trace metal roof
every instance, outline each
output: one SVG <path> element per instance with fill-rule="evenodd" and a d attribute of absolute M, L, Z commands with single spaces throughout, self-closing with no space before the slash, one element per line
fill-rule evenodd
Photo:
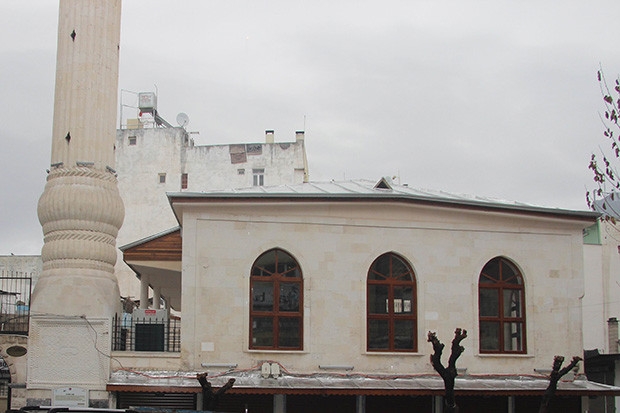
<path fill-rule="evenodd" d="M 167 194 L 170 201 L 228 199 L 267 199 L 344 200 L 394 200 L 442 204 L 448 206 L 460 206 L 562 215 L 583 219 L 595 220 L 601 214 L 591 211 L 581 211 L 547 207 L 512 201 L 462 194 L 457 194 L 434 190 L 413 188 L 405 185 L 397 185 L 388 178 L 382 178 L 378 182 L 369 180 L 357 180 L 318 182 L 310 182 L 293 185 L 265 186 L 256 186 L 244 188 L 198 192 L 176 192 Z"/>
<path fill-rule="evenodd" d="M 258 370 L 243 370 L 209 375 L 208 379 L 213 387 L 221 387 L 231 378 L 236 379 L 231 393 L 300 394 L 333 394 L 420 395 L 443 394 L 444 384 L 441 378 L 436 374 L 386 375 L 374 374 L 328 374 L 324 373 L 304 374 L 293 374 L 285 372 L 278 378 L 263 378 Z M 542 375 L 472 375 L 467 374 L 456 377 L 455 390 L 457 395 L 542 395 L 549 384 L 548 378 Z M 201 389 L 196 377 L 197 373 L 188 372 L 138 371 L 119 370 L 112 373 L 107 387 L 107 391 L 120 391 L 149 392 L 165 390 L 171 392 L 199 393 Z M 558 382 L 557 395 L 593 396 L 598 395 L 620 395 L 620 387 L 611 386 L 590 381 L 583 375 L 578 375 L 572 379 Z"/>

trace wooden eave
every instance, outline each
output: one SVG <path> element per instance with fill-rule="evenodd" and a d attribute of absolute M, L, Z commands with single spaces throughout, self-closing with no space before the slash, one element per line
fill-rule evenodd
<path fill-rule="evenodd" d="M 175 231 L 129 247 L 123 251 L 123 258 L 126 263 L 140 261 L 181 261 L 182 257 L 182 241 L 180 228 Z"/>

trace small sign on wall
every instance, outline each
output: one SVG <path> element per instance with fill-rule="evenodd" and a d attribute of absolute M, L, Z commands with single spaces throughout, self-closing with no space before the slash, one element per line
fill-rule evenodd
<path fill-rule="evenodd" d="M 78 407 L 88 407 L 88 390 L 82 388 L 76 387 L 65 387 L 63 388 L 58 388 L 53 390 L 52 396 L 52 405 L 55 406 Z"/>

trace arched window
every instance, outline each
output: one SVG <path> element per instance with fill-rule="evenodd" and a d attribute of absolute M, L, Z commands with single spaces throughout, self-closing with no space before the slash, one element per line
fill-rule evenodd
<path fill-rule="evenodd" d="M 480 353 L 526 353 L 525 330 L 526 324 L 524 298 L 524 285 L 523 278 L 514 263 L 502 257 L 496 257 L 489 261 L 483 268 L 479 278 L 479 317 Z"/>
<path fill-rule="evenodd" d="M 250 284 L 251 303 L 250 314 L 250 349 L 295 350 L 301 350 L 303 346 L 303 281 L 300 268 L 296 260 L 288 253 L 280 249 L 273 249 L 264 253 L 256 260 L 251 269 Z"/>
<path fill-rule="evenodd" d="M 415 275 L 405 260 L 393 253 L 386 253 L 377 258 L 370 267 L 367 279 L 367 351 L 417 351 L 417 344 L 416 334 L 417 328 L 417 312 Z"/>

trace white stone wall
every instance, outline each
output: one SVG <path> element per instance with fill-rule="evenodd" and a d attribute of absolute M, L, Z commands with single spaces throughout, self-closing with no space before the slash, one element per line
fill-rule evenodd
<path fill-rule="evenodd" d="M 303 182 L 306 169 L 304 142 L 292 136 L 293 142 L 195 146 L 183 128 L 152 128 L 146 129 L 118 130 L 116 144 L 116 168 L 121 196 L 125 205 L 125 219 L 117 239 L 117 245 L 122 246 L 179 225 L 167 199 L 166 192 L 199 192 L 252 186 L 252 170 L 260 168 L 265 170 L 264 185 L 299 184 Z M 132 270 L 125 266 L 120 251 L 115 270 L 122 295 L 139 299 L 139 283 Z M 181 190 L 181 173 L 188 173 L 188 189 Z M 160 183 L 158 176 L 166 173 L 166 183 Z M 135 137 L 136 145 L 129 145 L 129 137 Z M 238 154 L 243 149 L 246 156 L 231 155 L 231 151 Z M 233 156 L 236 161 L 245 158 L 245 162 L 232 162 Z M 239 170 L 245 171 L 240 175 Z"/>
<path fill-rule="evenodd" d="M 199 369 L 202 363 L 236 363 L 241 368 L 251 367 L 261 360 L 276 360 L 293 372 L 317 371 L 320 364 L 354 365 L 356 372 L 407 373 L 433 372 L 428 357 L 432 349 L 425 337 L 429 330 L 436 331 L 443 343 L 450 343 L 455 327 L 467 328 L 470 336 L 462 343 L 466 349 L 458 364 L 470 373 L 533 373 L 535 369 L 549 369 L 555 354 L 581 355 L 583 348 L 580 301 L 583 291 L 582 227 L 580 223 L 523 216 L 398 204 L 324 203 L 272 203 L 214 204 L 185 210 L 183 221 L 183 334 L 182 357 L 190 369 Z M 249 272 L 254 260 L 263 252 L 274 247 L 285 249 L 299 261 L 304 277 L 304 351 L 249 351 Z M 375 258 L 390 250 L 408 259 L 417 276 L 418 354 L 366 352 L 366 278 L 368 269 Z M 478 352 L 478 277 L 485 263 L 497 256 L 506 256 L 518 265 L 525 279 L 527 330 L 527 355 L 483 355 Z"/>
<path fill-rule="evenodd" d="M 603 245 L 584 245 L 584 262 L 585 270 L 584 274 L 585 280 L 584 285 L 583 314 L 584 348 L 586 350 L 600 349 L 604 353 L 608 352 L 607 318 L 606 309 L 604 303 L 605 298 L 604 281 L 605 277 L 603 274 Z"/>
<path fill-rule="evenodd" d="M 6 255 L 4 256 L 0 256 L 0 275 L 5 276 L 25 276 L 32 277 L 33 286 L 36 282 L 36 281 L 42 270 L 42 260 L 40 255 Z"/>
<path fill-rule="evenodd" d="M 584 245 L 585 269 L 585 295 L 583 301 L 584 335 L 584 349 L 598 349 L 604 353 L 618 353 L 618 348 L 610 348 L 607 320 L 613 317 L 620 319 L 620 231 L 617 226 L 611 223 L 600 222 L 601 245 Z"/>

